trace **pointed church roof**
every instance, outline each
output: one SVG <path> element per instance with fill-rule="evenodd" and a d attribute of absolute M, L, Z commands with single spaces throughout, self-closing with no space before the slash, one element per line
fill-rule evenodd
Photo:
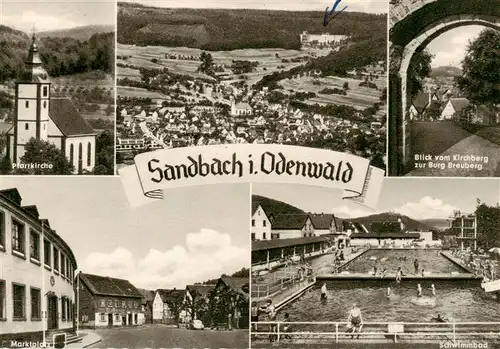
<path fill-rule="evenodd" d="M 96 134 L 93 129 L 77 110 L 71 100 L 67 98 L 52 98 L 50 104 L 49 111 L 49 115 L 51 119 L 65 136 L 88 135 L 94 135 Z"/>
<path fill-rule="evenodd" d="M 27 58 L 25 62 L 25 69 L 22 75 L 20 80 L 23 82 L 44 82 L 49 83 L 49 77 L 46 71 L 42 66 L 42 62 L 40 58 L 38 48 L 36 44 L 36 38 L 34 33 L 32 37 L 32 42 L 30 46 Z"/>

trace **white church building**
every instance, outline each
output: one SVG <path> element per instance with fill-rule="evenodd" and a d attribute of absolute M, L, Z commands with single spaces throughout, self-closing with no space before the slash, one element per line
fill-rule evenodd
<path fill-rule="evenodd" d="M 95 165 L 96 143 L 96 134 L 93 129 L 80 114 L 69 98 L 61 98 L 51 97 L 51 85 L 48 74 L 43 67 L 35 40 L 34 34 L 25 65 L 25 70 L 20 79 L 16 82 L 15 95 L 15 117 L 14 124 L 8 132 L 7 152 L 12 163 L 22 163 L 21 159 L 25 153 L 25 145 L 33 138 L 52 143 L 65 154 L 70 163 L 74 165 L 74 173 L 83 173 L 93 171 Z"/>

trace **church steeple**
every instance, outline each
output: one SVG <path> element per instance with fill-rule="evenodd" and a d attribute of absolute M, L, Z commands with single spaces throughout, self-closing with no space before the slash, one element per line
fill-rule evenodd
<path fill-rule="evenodd" d="M 25 61 L 25 70 L 22 77 L 22 81 L 35 82 L 48 82 L 48 74 L 42 66 L 42 62 L 40 58 L 38 47 L 36 43 L 35 29 L 33 27 L 32 36 L 32 41 L 29 50 L 27 58 Z"/>

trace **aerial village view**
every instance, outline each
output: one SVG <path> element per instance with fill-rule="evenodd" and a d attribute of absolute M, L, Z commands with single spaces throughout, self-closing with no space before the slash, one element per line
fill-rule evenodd
<path fill-rule="evenodd" d="M 402 342 L 401 347 L 438 348 L 440 343 L 475 343 L 477 348 L 487 347 L 499 338 L 500 296 L 499 277 L 500 257 L 500 213 L 498 180 L 472 181 L 461 179 L 444 181 L 409 179 L 385 181 L 379 204 L 375 212 L 341 200 L 339 194 L 326 191 L 322 188 L 283 184 L 277 185 L 262 184 L 253 186 L 251 221 L 252 257 L 251 310 L 251 339 L 253 348 L 280 347 L 340 348 L 347 344 L 357 348 L 386 347 Z"/>
<path fill-rule="evenodd" d="M 133 211 L 128 204 L 120 181 L 105 177 L 80 179 L 77 188 L 73 179 L 57 177 L 45 178 L 37 177 L 28 182 L 19 177 L 3 178 L 0 190 L 0 314 L 0 347 L 18 347 L 24 343 L 34 343 L 34 347 L 105 348 L 174 348 L 214 347 L 248 348 L 249 339 L 249 245 L 248 232 L 249 185 L 217 186 L 184 189 L 171 194 L 169 198 Z M 55 196 L 60 205 L 52 205 Z M 63 334 L 63 344 L 58 340 Z M 74 195 L 66 195 L 70 190 Z"/>
<path fill-rule="evenodd" d="M 183 8 L 164 8 L 169 4 L 159 3 L 156 7 L 122 2 L 118 4 L 117 87 L 117 167 L 133 163 L 134 155 L 157 149 L 218 144 L 287 144 L 334 150 L 358 155 L 371 160 L 373 166 L 385 169 L 386 88 L 387 72 L 386 48 L 387 6 L 371 7 L 358 0 L 350 2 L 347 10 L 326 26 L 318 15 L 323 8 L 312 11 L 294 0 L 286 12 L 272 9 L 262 9 L 257 1 L 252 9 L 241 8 L 254 5 L 234 3 L 227 10 L 222 3 L 210 8 L 197 9 L 194 2 Z M 278 22 L 277 17 L 287 18 Z"/>

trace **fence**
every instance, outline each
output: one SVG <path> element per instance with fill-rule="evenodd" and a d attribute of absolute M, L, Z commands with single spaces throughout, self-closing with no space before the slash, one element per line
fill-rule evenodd
<path fill-rule="evenodd" d="M 355 333 L 347 331 L 349 323 L 345 322 L 254 322 L 251 326 L 251 336 L 253 341 L 258 339 L 267 340 L 273 339 L 277 342 L 292 341 L 305 341 L 316 342 L 325 340 L 337 342 L 341 339 L 347 339 L 359 336 L 361 338 L 392 340 L 396 343 L 400 339 L 425 339 L 446 340 L 455 342 L 457 338 L 464 339 L 500 339 L 500 322 L 448 322 L 444 323 L 430 322 L 415 323 L 405 322 L 364 322 L 361 331 Z M 317 327 L 317 331 L 312 331 L 310 327 Z M 304 331 L 297 331 L 302 327 Z M 259 328 L 265 330 L 259 332 Z"/>

